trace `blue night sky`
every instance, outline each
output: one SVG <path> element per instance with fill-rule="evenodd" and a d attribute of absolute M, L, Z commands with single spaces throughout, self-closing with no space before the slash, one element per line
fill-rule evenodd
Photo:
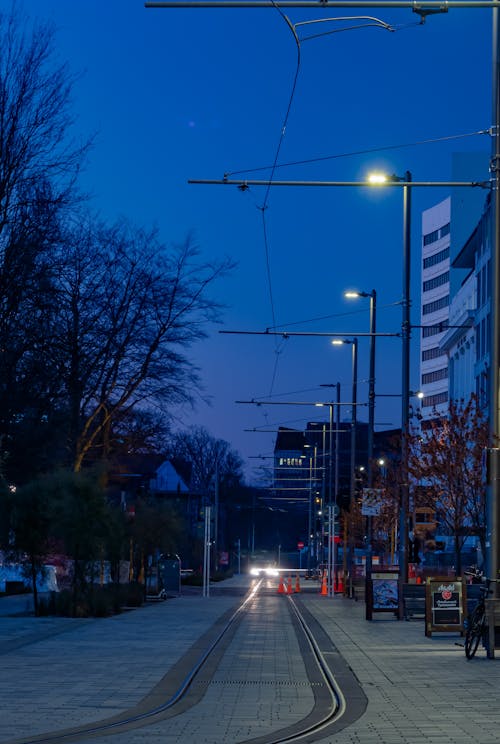
<path fill-rule="evenodd" d="M 243 193 L 234 187 L 190 185 L 188 179 L 219 179 L 228 171 L 236 178 L 268 178 L 275 156 L 296 73 L 298 45 L 277 9 L 146 9 L 140 0 L 86 0 L 80 3 L 57 0 L 23 0 L 17 3 L 26 13 L 54 21 L 60 55 L 79 76 L 74 91 L 76 130 L 84 136 L 98 133 L 81 186 L 93 195 L 93 206 L 110 222 L 122 214 L 142 226 L 158 225 L 164 241 L 176 243 L 193 234 L 205 260 L 229 255 L 238 262 L 233 274 L 213 290 L 226 307 L 222 325 L 192 351 L 212 405 L 200 401 L 196 410 L 176 410 L 176 426 L 202 425 L 229 442 L 247 460 L 249 477 L 256 483 L 259 467 L 270 463 L 253 457 L 271 455 L 278 424 L 302 428 L 308 420 L 321 420 L 315 407 L 237 405 L 234 401 L 261 398 L 282 401 L 330 401 L 332 394 L 320 384 L 342 382 L 342 401 L 350 401 L 351 347 L 333 348 L 327 337 L 288 338 L 219 334 L 219 329 L 261 331 L 273 326 L 296 332 L 368 332 L 368 299 L 350 303 L 341 297 L 344 289 L 378 290 L 378 331 L 395 334 L 401 328 L 402 264 L 402 194 L 400 189 L 318 188 L 270 188 L 253 188 Z M 274 178 L 292 180 L 361 180 L 376 167 L 402 176 L 409 169 L 415 181 L 450 180 L 452 152 L 490 152 L 490 138 L 485 134 L 405 147 L 399 145 L 477 133 L 491 125 L 491 10 L 457 10 L 429 17 L 423 26 L 411 10 L 381 9 L 356 12 L 373 15 L 398 29 L 394 32 L 372 26 L 302 41 L 298 78 L 278 163 L 311 162 L 278 168 Z M 413 322 L 419 324 L 419 254 L 421 212 L 447 196 L 448 189 L 413 188 L 412 226 Z M 386 337 L 377 341 L 377 393 L 400 393 L 401 340 Z M 377 400 L 376 429 L 395 427 L 400 423 L 400 399 L 382 397 Z M 367 401 L 368 339 L 360 340 L 358 401 Z M 350 15 L 347 10 L 287 10 L 291 22 Z M 357 24 L 336 22 L 299 28 L 301 37 Z M 412 349 L 412 387 L 418 388 L 418 347 Z M 274 311 L 271 306 L 263 225 L 265 221 Z M 359 419 L 367 419 L 366 408 L 359 408 Z M 267 427 L 269 433 L 244 432 Z M 0 1 L 6 11 L 12 2 Z"/>

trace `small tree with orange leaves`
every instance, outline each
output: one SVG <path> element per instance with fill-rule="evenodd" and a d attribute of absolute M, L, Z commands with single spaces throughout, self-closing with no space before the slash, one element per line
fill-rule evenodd
<path fill-rule="evenodd" d="M 472 395 L 468 402 L 451 401 L 447 415 L 431 421 L 418 432 L 412 432 L 409 437 L 409 473 L 414 482 L 426 487 L 420 491 L 425 492 L 429 507 L 435 511 L 437 520 L 445 532 L 454 537 L 455 567 L 457 575 L 462 574 L 461 551 L 467 537 L 474 534 L 478 536 L 484 556 L 486 510 L 482 463 L 483 453 L 488 443 L 488 422 L 478 405 L 476 396 Z"/>

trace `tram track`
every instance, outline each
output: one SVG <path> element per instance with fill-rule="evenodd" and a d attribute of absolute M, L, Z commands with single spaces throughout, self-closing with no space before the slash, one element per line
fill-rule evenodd
<path fill-rule="evenodd" d="M 263 581 L 259 581 L 236 608 L 225 613 L 215 625 L 192 647 L 139 704 L 108 719 L 10 741 L 4 744 L 56 744 L 87 741 L 110 734 L 130 734 L 133 730 L 160 723 L 193 709 L 204 697 L 223 658 L 250 609 L 256 607 Z M 302 682 L 312 693 L 314 700 L 311 711 L 297 722 L 282 727 L 274 732 L 239 740 L 241 744 L 287 744 L 318 741 L 352 722 L 353 717 L 361 714 L 366 706 L 359 692 L 357 681 L 316 619 L 307 609 L 303 600 L 288 597 L 273 597 L 272 601 L 285 602 L 304 664 L 307 679 Z M 353 708 L 346 700 L 354 687 L 357 704 Z M 237 680 L 233 684 L 243 684 Z M 227 680 L 220 684 L 228 684 Z"/>

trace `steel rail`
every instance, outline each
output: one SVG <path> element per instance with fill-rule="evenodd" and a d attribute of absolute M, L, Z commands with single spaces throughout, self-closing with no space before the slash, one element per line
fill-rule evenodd
<path fill-rule="evenodd" d="M 229 617 L 224 626 L 185 677 L 175 693 L 163 703 L 141 713 L 130 715 L 124 714 L 121 718 L 69 728 L 54 732 L 49 732 L 15 740 L 16 744 L 56 744 L 60 742 L 77 741 L 101 736 L 107 732 L 126 734 L 126 727 L 135 724 L 140 728 L 151 723 L 151 719 L 174 707 L 186 694 L 197 676 L 226 634 L 236 621 L 243 618 L 243 612 L 258 593 L 263 584 L 262 578 L 254 586 L 242 602 Z M 327 707 L 327 712 L 321 711 L 318 719 L 314 720 L 316 702 L 310 714 L 301 721 L 288 725 L 277 731 L 250 739 L 246 743 L 265 744 L 298 744 L 315 733 L 319 733 L 338 723 L 347 710 L 347 701 L 330 668 L 309 625 L 295 602 L 290 595 L 287 599 L 291 616 L 295 618 L 294 628 L 300 645 L 301 641 L 298 631 L 302 632 L 302 642 L 307 644 L 311 653 L 310 658 L 320 676 L 324 680 L 326 693 L 330 695 L 331 703 Z M 306 669 L 311 668 L 304 657 Z"/>
<path fill-rule="evenodd" d="M 193 681 L 225 635 L 241 615 L 249 602 L 253 600 L 263 580 L 260 580 L 251 590 L 227 621 L 225 625 L 186 676 L 175 693 L 164 703 L 142 713 L 126 716 L 118 720 L 86 725 L 77 728 L 65 729 L 57 732 L 35 735 L 25 739 L 16 739 L 17 744 L 49 744 L 53 742 L 67 741 L 72 739 L 77 740 L 85 736 L 100 735 L 105 732 L 115 730 L 123 726 L 142 721 L 146 721 L 151 718 L 166 711 L 177 703 L 187 692 Z"/>

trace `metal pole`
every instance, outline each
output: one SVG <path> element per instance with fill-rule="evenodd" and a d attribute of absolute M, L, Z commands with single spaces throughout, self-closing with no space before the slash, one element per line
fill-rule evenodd
<path fill-rule="evenodd" d="M 341 391 L 340 382 L 337 382 L 336 389 L 336 400 L 337 404 L 336 413 L 335 449 L 335 472 L 334 491 L 335 511 L 338 513 L 334 515 L 334 538 L 335 536 L 335 524 L 338 519 L 339 522 L 339 537 L 340 535 L 340 516 L 338 507 L 339 485 L 339 469 L 340 455 L 339 451 L 340 435 L 340 403 Z M 333 559 L 335 571 L 335 564 L 338 564 L 338 547 L 334 540 L 334 546 L 333 551 L 334 555 Z M 346 548 L 344 544 L 344 556 Z"/>
<path fill-rule="evenodd" d="M 352 342 L 352 404 L 351 424 L 350 469 L 350 498 L 349 553 L 349 596 L 352 597 L 353 588 L 354 554 L 354 539 L 352 519 L 354 509 L 355 497 L 355 472 L 356 450 L 356 434 L 357 414 L 356 410 L 357 396 L 357 345 L 358 341 L 355 337 Z"/>
<path fill-rule="evenodd" d="M 214 517 L 214 570 L 217 571 L 218 567 L 218 532 L 219 510 L 219 482 L 218 463 L 216 460 L 215 467 L 215 473 L 214 496 L 214 508 L 215 512 Z"/>
<path fill-rule="evenodd" d="M 400 581 L 399 602 L 399 618 L 403 619 L 404 611 L 402 593 L 402 585 L 408 581 L 408 554 L 407 550 L 409 505 L 408 456 L 409 414 L 410 372 L 410 280 L 411 258 L 411 188 L 405 184 L 403 191 L 403 287 L 402 310 L 402 396 L 401 459 L 401 494 L 399 528 L 399 577 Z M 411 174 L 408 170 L 405 175 L 405 183 L 411 183 Z"/>
<path fill-rule="evenodd" d="M 376 333 L 376 291 L 374 288 L 370 294 L 370 333 L 369 366 L 368 418 L 368 453 L 367 485 L 369 489 L 373 487 L 373 459 L 374 437 L 375 390 L 375 350 L 376 338 L 374 334 Z M 370 579 L 372 570 L 372 515 L 367 516 L 367 544 L 366 567 L 366 578 Z"/>
<path fill-rule="evenodd" d="M 491 7 L 498 8 L 500 4 L 494 0 L 445 0 L 425 0 L 425 2 L 417 2 L 417 0 L 147 0 L 143 3 L 145 8 L 248 8 L 304 8 L 324 10 L 330 8 L 385 8 L 389 7 L 410 9 L 415 12 L 432 9 L 436 12 L 447 12 L 448 8 L 487 8 Z"/>
<path fill-rule="evenodd" d="M 490 454 L 495 460 L 490 469 L 491 475 L 487 490 L 486 538 L 486 569 L 488 577 L 497 578 L 500 563 L 498 538 L 499 530 L 499 502 L 500 498 L 498 457 L 499 453 L 500 415 L 499 373 L 500 361 L 500 135 L 500 27 L 499 11 L 496 6 L 492 12 L 493 19 L 492 26 L 492 142 L 490 169 L 493 186 L 491 201 L 491 301 L 490 352 L 491 356 L 490 371 L 489 412 L 490 436 Z M 498 587 L 494 583 L 495 596 L 498 596 Z"/>
<path fill-rule="evenodd" d="M 335 552 L 335 545 L 334 541 L 335 533 L 335 521 L 332 487 L 333 461 L 333 404 L 329 404 L 329 434 L 328 449 L 329 453 L 328 460 L 328 546 L 327 554 L 328 574 L 328 596 L 334 596 L 334 592 Z"/>
<path fill-rule="evenodd" d="M 203 596 L 208 597 L 210 593 L 210 554 L 211 532 L 211 507 L 207 506 L 205 510 L 205 523 L 204 546 L 203 584 Z"/>
<path fill-rule="evenodd" d="M 312 472 L 313 464 L 312 455 L 309 458 L 309 499 L 308 522 L 308 540 L 307 563 L 307 571 L 309 577 L 310 575 L 311 568 L 312 536 L 312 493 L 313 489 L 312 482 Z"/>

